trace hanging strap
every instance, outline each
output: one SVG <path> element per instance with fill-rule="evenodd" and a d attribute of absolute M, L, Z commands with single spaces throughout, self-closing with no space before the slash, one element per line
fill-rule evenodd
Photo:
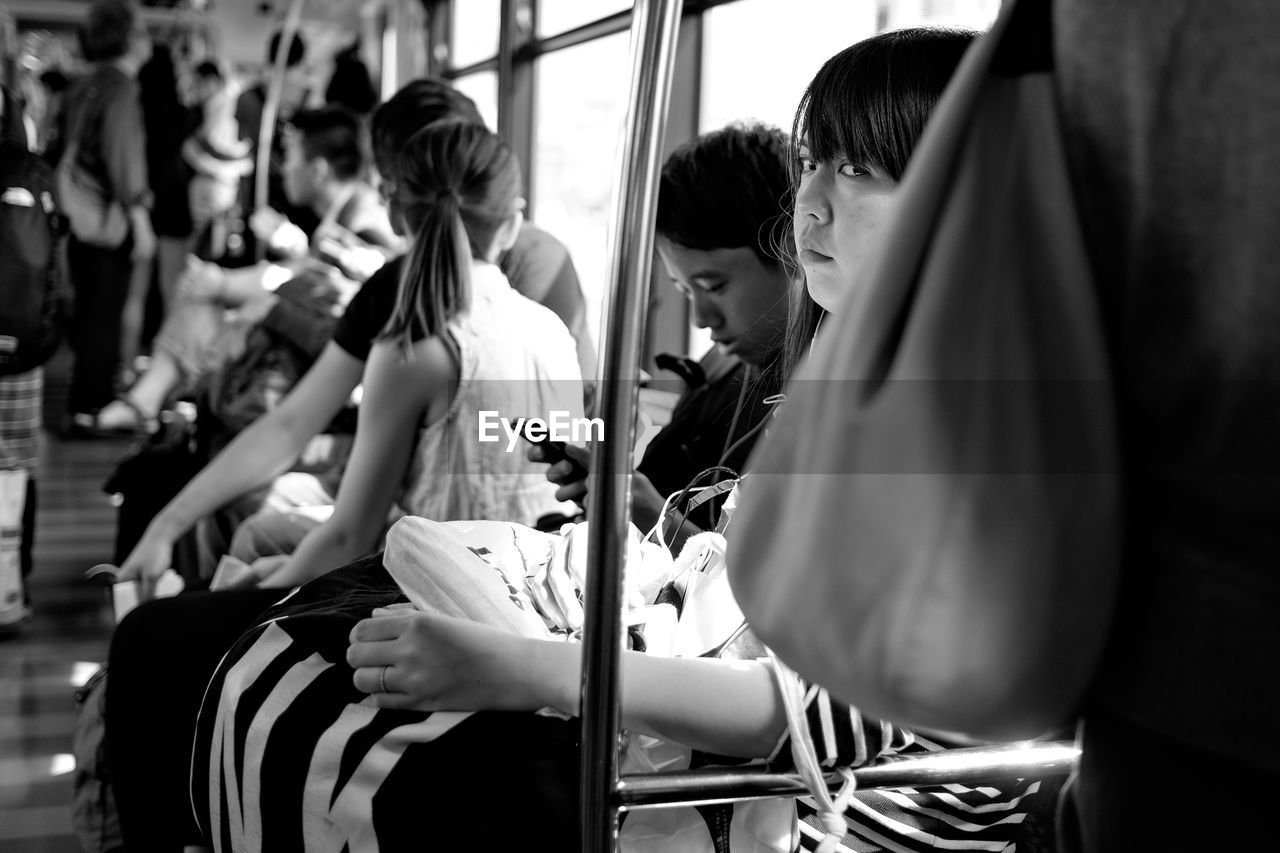
<path fill-rule="evenodd" d="M 825 836 L 814 853 L 833 853 L 848 831 L 844 813 L 857 790 L 857 780 L 852 770 L 845 766 L 836 771 L 846 780 L 835 796 L 831 795 L 817 756 L 805 711 L 805 688 L 799 676 L 784 664 L 769 650 L 768 655 L 786 714 L 793 760 L 801 777 L 817 805 Z"/>

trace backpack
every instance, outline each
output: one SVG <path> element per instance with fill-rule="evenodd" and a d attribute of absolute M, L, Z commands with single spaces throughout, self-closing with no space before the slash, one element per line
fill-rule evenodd
<path fill-rule="evenodd" d="M 67 303 L 61 275 L 60 240 L 65 228 L 54 204 L 54 172 L 42 158 L 28 150 L 19 100 L 8 89 L 4 89 L 4 122 L 0 132 L 0 306 L 0 375 L 22 373 L 44 364 L 60 344 L 66 323 Z"/>

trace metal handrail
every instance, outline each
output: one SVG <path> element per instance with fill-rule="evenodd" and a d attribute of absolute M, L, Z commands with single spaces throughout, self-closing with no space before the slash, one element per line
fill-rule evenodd
<path fill-rule="evenodd" d="M 658 179 L 682 0 L 637 0 L 633 10 L 630 48 L 631 90 L 623 143 L 619 153 L 614 216 L 610 233 L 611 264 L 600 380 L 604 439 L 593 446 L 593 480 L 586 505 L 592 528 L 588 543 L 588 571 L 586 580 L 581 714 L 583 727 L 580 785 L 582 849 L 599 853 L 613 850 L 618 828 L 618 675 L 621 645 L 621 575 L 626 553 L 639 366 L 652 262 Z"/>
<path fill-rule="evenodd" d="M 1045 742 L 953 749 L 934 753 L 884 757 L 875 763 L 853 771 L 858 790 L 957 784 L 973 786 L 1022 778 L 1040 778 L 1071 773 L 1080 751 L 1072 742 Z M 620 805 L 626 809 L 657 808 L 678 805 L 696 805 L 803 795 L 808 791 L 798 772 L 755 765 L 746 767 L 710 768 L 677 772 L 622 776 L 618 792 Z M 845 783 L 843 777 L 833 772 L 826 781 L 836 791 Z"/>

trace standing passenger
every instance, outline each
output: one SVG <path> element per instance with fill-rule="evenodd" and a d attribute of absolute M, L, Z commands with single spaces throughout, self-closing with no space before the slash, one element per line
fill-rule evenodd
<path fill-rule="evenodd" d="M 67 95 L 62 134 L 64 156 L 74 134 L 76 167 L 94 178 L 108 192 L 107 204 L 120 204 L 128 214 L 129 234 L 121 245 L 113 247 L 90 245 L 71 235 L 68 246 L 68 265 L 75 298 L 68 337 L 74 357 L 68 400 L 71 429 L 93 428 L 96 412 L 114 398 L 114 381 L 120 353 L 121 317 L 134 264 L 150 264 L 157 243 L 150 220 L 151 199 L 145 157 L 145 135 L 136 75 L 151 53 L 151 43 L 133 0 L 96 0 L 90 8 L 84 33 L 86 44 L 95 60 L 94 71 L 73 86 Z"/>
<path fill-rule="evenodd" d="M 1080 769 L 1068 799 L 1078 820 L 1064 826 L 1085 851 L 1257 850 L 1268 845 L 1255 817 L 1268 814 L 1280 784 L 1280 746 L 1267 735 L 1280 717 L 1275 680 L 1280 651 L 1280 451 L 1280 141 L 1280 5 L 1270 0 L 1061 0 L 1054 4 L 1054 41 L 1068 154 L 1109 333 L 1126 460 L 1126 538 L 1120 596 L 1110 637 L 1085 705 Z"/>

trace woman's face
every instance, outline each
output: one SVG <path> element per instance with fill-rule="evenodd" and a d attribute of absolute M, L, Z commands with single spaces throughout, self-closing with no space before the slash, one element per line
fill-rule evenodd
<path fill-rule="evenodd" d="M 799 145 L 800 179 L 796 194 L 793 226 L 799 260 L 805 271 L 807 288 L 812 299 L 829 312 L 836 312 L 846 292 L 859 285 L 859 272 L 878 229 L 891 211 L 897 182 L 877 166 L 851 161 L 841 156 L 819 163 L 811 159 L 807 145 Z"/>

